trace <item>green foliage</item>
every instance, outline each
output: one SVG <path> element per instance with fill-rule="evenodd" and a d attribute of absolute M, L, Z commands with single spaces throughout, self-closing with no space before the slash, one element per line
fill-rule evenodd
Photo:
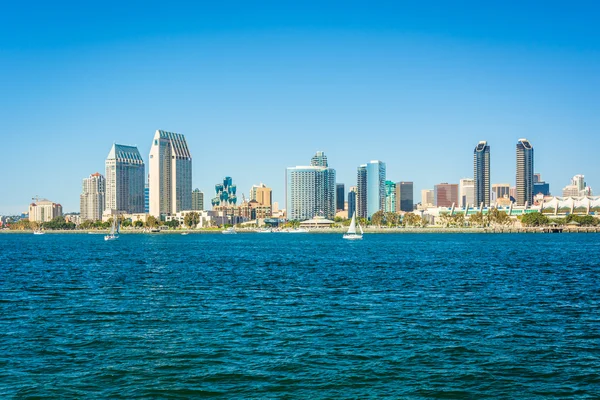
<path fill-rule="evenodd" d="M 134 225 L 135 228 L 141 228 L 145 225 L 144 224 L 141 220 L 136 220 L 133 225 Z"/>
<path fill-rule="evenodd" d="M 153 216 L 148 216 L 148 217 L 146 221 L 146 226 L 149 228 L 155 228 L 159 225 L 159 221 Z"/>
<path fill-rule="evenodd" d="M 526 226 L 542 226 L 546 225 L 550 222 L 549 218 L 542 214 L 538 212 L 533 212 L 535 213 L 529 213 L 524 215 L 520 217 L 521 223 Z"/>
<path fill-rule="evenodd" d="M 343 222 L 343 218 L 338 216 L 337 215 L 334 219 L 334 222 L 338 223 L 342 223 Z"/>
<path fill-rule="evenodd" d="M 164 225 L 169 227 L 170 228 L 174 229 L 178 227 L 179 225 L 179 221 L 177 220 L 172 220 L 164 223 Z"/>
<path fill-rule="evenodd" d="M 404 226 L 417 226 L 422 224 L 422 220 L 420 216 L 413 213 L 405 213 L 402 219 L 402 222 Z"/>
<path fill-rule="evenodd" d="M 55 218 L 48 222 L 43 223 L 42 226 L 44 229 L 55 230 L 72 230 L 76 228 L 75 224 L 71 222 L 66 222 L 64 217 L 60 216 Z"/>
<path fill-rule="evenodd" d="M 502 226 L 511 224 L 512 220 L 511 219 L 506 212 L 494 208 L 490 210 L 489 211 L 487 217 L 488 222 L 491 224 L 498 225 Z"/>
<path fill-rule="evenodd" d="M 190 228 L 193 228 L 197 226 L 200 221 L 200 215 L 196 212 L 190 212 L 192 213 L 188 213 L 184 218 L 184 224 Z"/>
<path fill-rule="evenodd" d="M 586 216 L 580 215 L 570 214 L 564 219 L 567 224 L 574 221 L 578 223 L 582 226 L 596 226 L 600 223 L 598 219 L 590 215 L 584 215 Z"/>
<path fill-rule="evenodd" d="M 482 227 L 486 225 L 487 224 L 487 220 L 486 218 L 481 211 L 475 214 L 471 214 L 469 217 L 469 223 L 473 226 L 477 227 L 478 226 Z"/>
<path fill-rule="evenodd" d="M 372 225 L 374 225 L 381 226 L 384 221 L 384 212 L 380 210 L 379 210 L 372 215 L 370 220 Z"/>
<path fill-rule="evenodd" d="M 122 221 L 122 226 L 125 227 L 131 227 L 133 225 L 131 220 L 130 219 L 126 219 Z"/>

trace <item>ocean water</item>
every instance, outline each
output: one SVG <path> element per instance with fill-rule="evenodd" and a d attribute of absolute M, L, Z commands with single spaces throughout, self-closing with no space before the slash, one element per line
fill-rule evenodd
<path fill-rule="evenodd" d="M 51 234 L 41 235 L 0 234 L 0 398 L 36 398 L 356 398 L 600 398 L 600 235 L 591 234 L 366 234 L 363 241 L 347 242 L 336 234 L 258 234 L 122 235 L 118 241 L 104 242 L 102 235 Z"/>

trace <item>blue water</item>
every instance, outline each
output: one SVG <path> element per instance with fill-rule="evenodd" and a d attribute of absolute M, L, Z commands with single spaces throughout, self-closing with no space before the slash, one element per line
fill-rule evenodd
<path fill-rule="evenodd" d="M 404 398 L 598 398 L 600 394 L 600 235 L 591 234 L 410 234 L 366 235 L 362 242 L 345 242 L 339 235 L 295 234 L 256 234 L 124 235 L 116 242 L 104 242 L 101 235 L 47 234 L 43 236 L 0 234 L 0 397 L 179 398 L 218 396 L 224 398 L 354 398 L 377 397 Z"/>

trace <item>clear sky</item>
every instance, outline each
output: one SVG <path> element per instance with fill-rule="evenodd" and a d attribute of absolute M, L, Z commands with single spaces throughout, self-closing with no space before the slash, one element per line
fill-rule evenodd
<path fill-rule="evenodd" d="M 584 174 L 589 185 L 600 195 L 600 166 L 598 159 L 600 136 L 600 6 L 593 2 L 488 2 L 476 1 L 410 2 L 293 2 L 280 1 L 176 2 L 171 1 L 95 2 L 4 2 L 0 16 L 0 215 L 23 212 L 35 194 L 63 204 L 64 212 L 78 211 L 82 179 L 97 171 L 104 173 L 104 161 L 113 142 L 137 145 L 146 161 L 156 128 L 185 134 L 193 156 L 193 186 L 205 191 L 205 207 L 209 207 L 215 184 L 228 175 L 247 196 L 251 185 L 263 182 L 274 189 L 274 199 L 284 206 L 285 167 L 308 164 L 317 149 L 325 152 L 341 183 L 355 185 L 357 165 L 376 159 L 386 162 L 389 181 L 415 181 L 415 200 L 420 202 L 420 190 L 441 182 L 458 183 L 460 178 L 473 176 L 473 149 L 479 140 L 487 140 L 491 147 L 491 183 L 515 183 L 515 142 L 525 136 L 535 147 L 535 167 L 557 195 L 574 174 Z"/>

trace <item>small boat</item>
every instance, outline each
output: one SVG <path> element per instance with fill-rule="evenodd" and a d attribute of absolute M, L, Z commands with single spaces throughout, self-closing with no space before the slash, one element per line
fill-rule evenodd
<path fill-rule="evenodd" d="M 307 233 L 309 232 L 308 229 L 302 228 L 298 228 L 294 229 L 290 229 L 284 232 L 291 233 Z"/>
<path fill-rule="evenodd" d="M 360 231 L 359 235 L 356 231 L 356 224 L 357 226 L 355 214 L 353 214 L 353 215 L 350 226 L 346 234 L 343 235 L 343 239 L 352 240 L 361 240 L 363 236 L 363 231 L 359 223 L 358 226 Z"/>
<path fill-rule="evenodd" d="M 184 232 L 182 233 L 180 234 L 182 235 L 188 235 L 188 232 Z"/>
<path fill-rule="evenodd" d="M 222 231 L 223 234 L 237 234 L 237 232 L 236 232 L 234 227 L 229 227 L 231 228 L 228 228 Z"/>
<path fill-rule="evenodd" d="M 41 229 L 37 229 L 35 230 L 34 230 L 33 234 L 36 235 L 42 235 L 46 233 Z"/>
<path fill-rule="evenodd" d="M 120 224 L 118 218 L 114 218 L 112 224 L 111 229 L 108 235 L 107 234 L 104 238 L 105 241 L 115 240 L 119 238 Z"/>

